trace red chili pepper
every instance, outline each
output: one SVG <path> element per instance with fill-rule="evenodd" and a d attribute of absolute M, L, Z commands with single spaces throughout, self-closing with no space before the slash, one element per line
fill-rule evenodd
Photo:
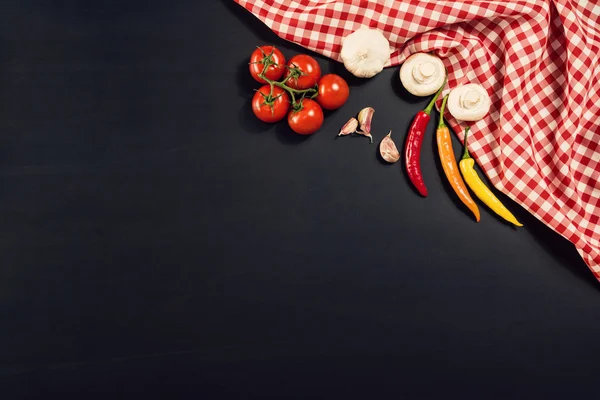
<path fill-rule="evenodd" d="M 430 113 L 436 101 L 446 84 L 446 78 L 443 84 L 425 109 L 418 112 L 413 121 L 408 134 L 405 149 L 405 162 L 409 179 L 423 197 L 427 196 L 428 192 L 421 173 L 420 160 L 420 153 L 425 130 L 430 119 Z"/>

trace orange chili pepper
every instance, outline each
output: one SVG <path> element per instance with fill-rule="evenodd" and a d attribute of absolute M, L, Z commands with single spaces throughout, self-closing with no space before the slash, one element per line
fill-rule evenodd
<path fill-rule="evenodd" d="M 447 94 L 443 99 L 442 105 L 440 111 L 440 120 L 436 132 L 436 137 L 439 155 L 444 172 L 451 186 L 460 199 L 469 209 L 474 215 L 477 222 L 481 221 L 479 209 L 470 195 L 461 175 L 455 157 L 452 145 L 450 133 L 448 127 L 445 125 L 443 115 L 448 96 Z"/>

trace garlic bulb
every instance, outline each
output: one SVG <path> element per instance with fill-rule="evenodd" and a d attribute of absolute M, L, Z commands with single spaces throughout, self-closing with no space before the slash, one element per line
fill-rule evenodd
<path fill-rule="evenodd" d="M 389 42 L 382 32 L 376 29 L 367 27 L 361 27 L 342 39 L 342 44 L 340 56 L 346 69 L 355 76 L 362 78 L 370 78 L 381 72 L 390 59 L 391 50 Z"/>
<path fill-rule="evenodd" d="M 428 96 L 434 94 L 444 83 L 446 75 L 446 70 L 442 61 L 439 57 L 426 53 L 415 53 L 408 57 L 402 65 L 399 73 L 401 81 L 407 91 L 416 96 Z"/>
<path fill-rule="evenodd" d="M 491 104 L 490 98 L 484 87 L 478 84 L 471 83 L 453 88 L 450 92 L 447 104 L 448 110 L 455 119 L 463 121 L 476 121 L 482 119 L 489 111 Z"/>

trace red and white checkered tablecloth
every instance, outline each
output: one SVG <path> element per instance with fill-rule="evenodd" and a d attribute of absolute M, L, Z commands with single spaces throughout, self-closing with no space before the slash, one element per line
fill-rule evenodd
<path fill-rule="evenodd" d="M 394 48 L 388 67 L 399 65 L 413 52 L 433 52 L 443 59 L 449 73 L 445 95 L 454 85 L 472 82 L 482 84 L 491 96 L 492 107 L 486 118 L 473 124 L 469 142 L 469 150 L 494 186 L 575 245 L 594 275 L 600 280 L 600 47 L 600 0 L 484 0 L 480 1 L 402 0 L 233 0 L 263 22 L 280 37 L 340 62 L 341 39 L 362 25 L 380 29 Z M 449 123 L 462 142 L 463 126 L 446 114 Z"/>

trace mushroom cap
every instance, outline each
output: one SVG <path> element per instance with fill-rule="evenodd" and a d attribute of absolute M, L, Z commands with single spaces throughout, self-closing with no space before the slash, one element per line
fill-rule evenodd
<path fill-rule="evenodd" d="M 389 42 L 382 32 L 377 29 L 364 26 L 359 28 L 342 39 L 342 45 L 340 55 L 343 63 L 347 70 L 357 77 L 366 78 L 372 77 L 382 71 L 384 67 L 389 61 L 391 52 Z"/>
<path fill-rule="evenodd" d="M 486 90 L 481 84 L 471 83 L 455 87 L 450 91 L 447 103 L 448 110 L 455 119 L 463 121 L 477 121 L 483 118 L 489 112 L 491 105 L 491 100 Z"/>
<path fill-rule="evenodd" d="M 446 75 L 446 70 L 442 60 L 438 57 L 429 53 L 419 52 L 413 54 L 406 59 L 402 65 L 399 72 L 400 78 L 403 85 L 407 91 L 416 96 L 429 96 L 437 92 L 444 83 Z"/>

